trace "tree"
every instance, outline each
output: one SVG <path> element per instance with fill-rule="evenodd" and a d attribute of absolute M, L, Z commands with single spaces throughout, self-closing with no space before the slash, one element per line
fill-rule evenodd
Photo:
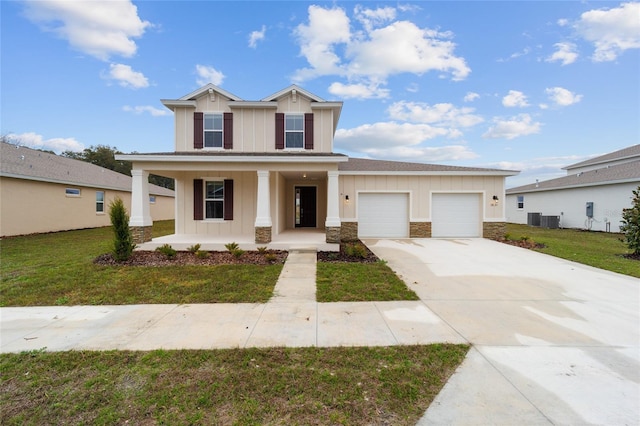
<path fill-rule="evenodd" d="M 623 209 L 622 220 L 623 225 L 619 229 L 625 234 L 625 238 L 628 248 L 632 250 L 634 255 L 640 255 L 640 185 L 637 189 L 632 191 L 633 195 L 634 195 L 631 208 Z"/>
<path fill-rule="evenodd" d="M 109 213 L 114 233 L 114 239 L 113 252 L 114 258 L 118 261 L 125 261 L 129 259 L 135 247 L 131 231 L 129 227 L 129 217 L 123 202 L 118 196 L 110 204 L 110 209 Z"/>

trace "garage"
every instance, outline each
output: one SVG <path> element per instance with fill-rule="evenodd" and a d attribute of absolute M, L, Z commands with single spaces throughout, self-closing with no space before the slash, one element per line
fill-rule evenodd
<path fill-rule="evenodd" d="M 358 195 L 358 236 L 361 238 L 407 238 L 409 235 L 409 195 L 406 193 L 362 193 Z"/>
<path fill-rule="evenodd" d="M 481 194 L 475 193 L 437 193 L 432 195 L 432 237 L 437 238 L 457 238 L 482 237 L 481 214 Z"/>

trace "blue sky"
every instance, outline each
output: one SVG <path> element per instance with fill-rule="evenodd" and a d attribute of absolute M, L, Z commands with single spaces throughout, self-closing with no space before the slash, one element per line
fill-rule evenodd
<path fill-rule="evenodd" d="M 519 176 L 507 178 L 509 187 L 564 175 L 562 167 L 598 155 L 640 143 L 640 2 L 472 1 L 427 2 L 185 1 L 49 1 L 1 1 L 1 133 L 34 148 L 77 151 L 91 146 L 108 145 L 125 152 L 167 152 L 173 150 L 173 117 L 159 99 L 176 99 L 210 82 L 245 100 L 259 100 L 294 83 L 327 100 L 342 100 L 344 105 L 335 140 L 335 150 L 355 157 L 522 170 Z"/>

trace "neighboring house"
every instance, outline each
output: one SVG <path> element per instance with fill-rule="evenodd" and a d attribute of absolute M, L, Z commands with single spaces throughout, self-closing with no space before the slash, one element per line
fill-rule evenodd
<path fill-rule="evenodd" d="M 507 191 L 507 222 L 541 226 L 536 219 L 537 214 L 554 217 L 553 227 L 574 228 L 611 232 L 620 232 L 622 209 L 632 207 L 633 190 L 640 186 L 640 145 L 635 145 L 630 147 L 565 167 L 568 176 L 509 189 Z"/>
<path fill-rule="evenodd" d="M 2 142 L 0 148 L 0 237 L 107 226 L 111 224 L 108 212 L 109 204 L 116 196 L 122 199 L 129 212 L 131 211 L 131 177 L 88 163 L 59 156 L 54 154 Z M 175 214 L 173 191 L 153 185 L 149 185 L 149 198 L 147 202 L 152 220 L 173 219 Z"/>
<path fill-rule="evenodd" d="M 328 244 L 366 237 L 470 237 L 497 236 L 504 232 L 505 221 L 503 202 L 506 177 L 518 173 L 513 171 L 355 159 L 333 152 L 334 136 L 344 103 L 326 101 L 294 84 L 259 101 L 245 101 L 211 83 L 178 99 L 161 101 L 175 114 L 175 151 L 166 153 L 119 155 L 116 159 L 132 161 L 133 197 L 141 201 L 133 204 L 131 223 L 139 242 L 149 241 L 151 221 L 147 202 L 147 177 L 149 173 L 176 179 L 176 235 L 193 236 L 194 243 L 204 237 L 266 244 L 285 232 L 313 229 L 324 231 Z"/>

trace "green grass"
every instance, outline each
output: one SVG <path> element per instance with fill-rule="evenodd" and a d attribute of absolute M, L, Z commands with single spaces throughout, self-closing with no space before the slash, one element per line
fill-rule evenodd
<path fill-rule="evenodd" d="M 317 277 L 316 298 L 318 302 L 359 301 L 419 300 L 418 296 L 406 286 L 384 262 L 369 263 L 327 262 L 317 262 Z"/>
<path fill-rule="evenodd" d="M 640 261 L 626 258 L 624 254 L 630 253 L 625 244 L 621 241 L 622 235 L 614 233 L 594 232 L 571 229 L 548 229 L 516 224 L 507 224 L 507 233 L 511 239 L 518 240 L 525 236 L 536 242 L 544 244 L 544 248 L 535 250 L 554 256 L 603 269 L 640 278 Z"/>
<path fill-rule="evenodd" d="M 236 302 L 259 303 L 265 302 L 270 298 L 283 265 L 235 265 L 148 267 L 100 266 L 92 263 L 99 254 L 110 252 L 113 238 L 111 227 L 99 228 L 1 239 L 0 244 L 1 253 L 0 280 L 1 306 L 35 306 L 58 305 L 172 303 L 207 303 Z M 173 221 L 154 222 L 153 237 L 173 233 Z"/>
<path fill-rule="evenodd" d="M 358 425 L 381 424 L 414 425 L 468 352 L 467 345 L 436 344 L 427 346 L 409 346 L 362 348 L 303 348 L 245 349 L 202 351 L 174 351 L 130 352 L 126 351 L 46 353 L 42 351 L 0 355 L 0 424 L 7 425 L 78 424 L 249 424 L 297 425 L 341 424 Z"/>

